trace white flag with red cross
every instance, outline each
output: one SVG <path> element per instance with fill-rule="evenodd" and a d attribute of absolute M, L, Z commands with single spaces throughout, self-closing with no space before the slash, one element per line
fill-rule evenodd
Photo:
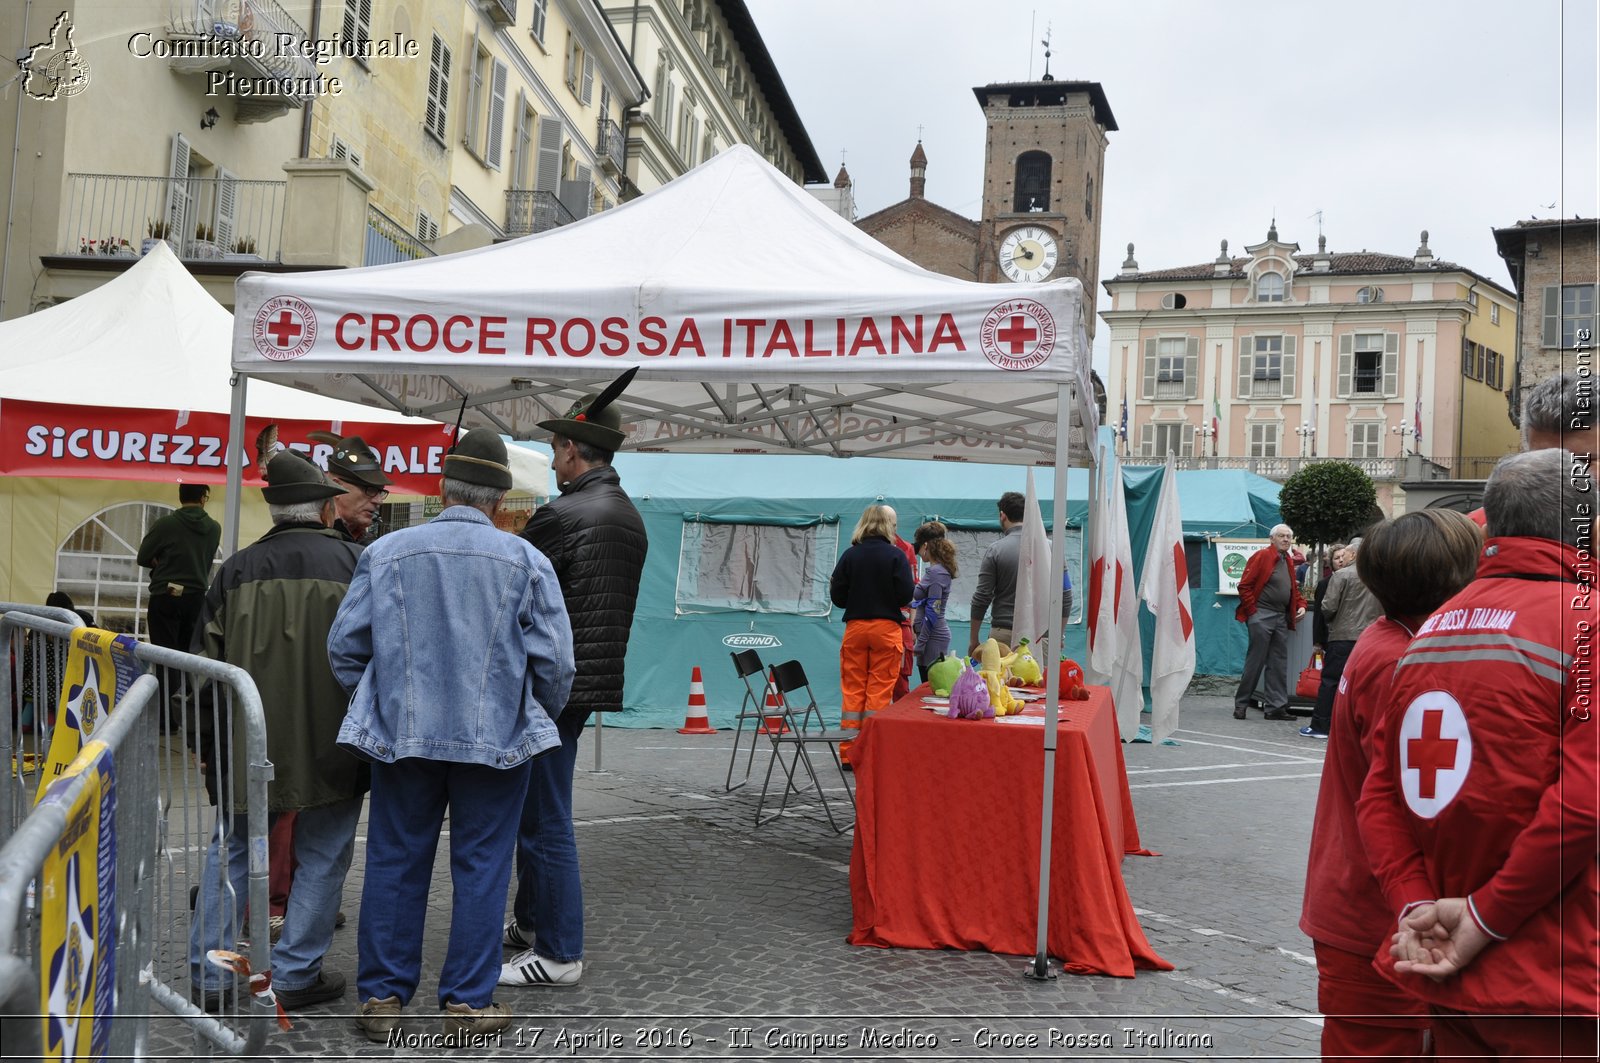
<path fill-rule="evenodd" d="M 1139 594 L 1155 618 L 1154 641 L 1150 674 L 1152 741 L 1159 743 L 1177 730 L 1180 701 L 1196 669 L 1194 627 L 1174 459 L 1169 452 L 1143 567 Z"/>

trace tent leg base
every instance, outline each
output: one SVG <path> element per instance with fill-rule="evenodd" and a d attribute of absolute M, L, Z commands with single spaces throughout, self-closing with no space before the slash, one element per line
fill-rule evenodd
<path fill-rule="evenodd" d="M 1023 971 L 1024 977 L 1030 980 L 1039 981 L 1051 981 L 1057 979 L 1057 973 L 1052 969 L 1048 957 L 1042 953 L 1037 955 L 1026 966 Z"/>

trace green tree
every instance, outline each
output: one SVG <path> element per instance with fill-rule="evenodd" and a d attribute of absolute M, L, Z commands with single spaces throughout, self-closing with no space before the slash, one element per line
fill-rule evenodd
<path fill-rule="evenodd" d="M 1323 461 L 1306 465 L 1286 480 L 1280 494 L 1279 507 L 1283 521 L 1293 529 L 1298 540 L 1317 546 L 1346 539 L 1373 521 L 1376 504 L 1376 492 L 1370 477 L 1353 463 L 1339 461 Z"/>

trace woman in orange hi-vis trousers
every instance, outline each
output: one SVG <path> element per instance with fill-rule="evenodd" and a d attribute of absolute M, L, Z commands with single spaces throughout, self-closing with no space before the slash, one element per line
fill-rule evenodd
<path fill-rule="evenodd" d="M 901 608 L 911 601 L 913 587 L 911 572 L 906 556 L 894 544 L 897 517 L 893 508 L 878 503 L 866 507 L 854 531 L 850 546 L 840 558 L 830 580 L 832 604 L 844 610 L 845 632 L 841 648 L 842 729 L 858 730 L 870 714 L 889 705 L 904 655 Z M 849 741 L 840 745 L 840 756 L 848 763 Z"/>

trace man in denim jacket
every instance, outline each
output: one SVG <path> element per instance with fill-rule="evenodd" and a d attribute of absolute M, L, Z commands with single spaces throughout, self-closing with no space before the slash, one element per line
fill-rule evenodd
<path fill-rule="evenodd" d="M 449 946 L 438 980 L 445 1033 L 488 1034 L 509 1025 L 510 1011 L 491 999 L 500 968 L 500 920 L 532 758 L 561 745 L 554 721 L 568 697 L 574 673 L 571 629 L 557 579 L 543 553 L 492 523 L 511 481 L 505 443 L 490 429 L 467 432 L 445 461 L 440 491 L 445 510 L 426 525 L 390 533 L 365 551 L 328 638 L 333 673 L 353 696 L 339 736 L 340 745 L 373 762 L 366 867 L 358 941 L 359 1027 L 373 1042 L 385 1042 L 419 983 L 423 929 L 435 851 L 445 810 L 450 812 L 453 900 Z"/>

